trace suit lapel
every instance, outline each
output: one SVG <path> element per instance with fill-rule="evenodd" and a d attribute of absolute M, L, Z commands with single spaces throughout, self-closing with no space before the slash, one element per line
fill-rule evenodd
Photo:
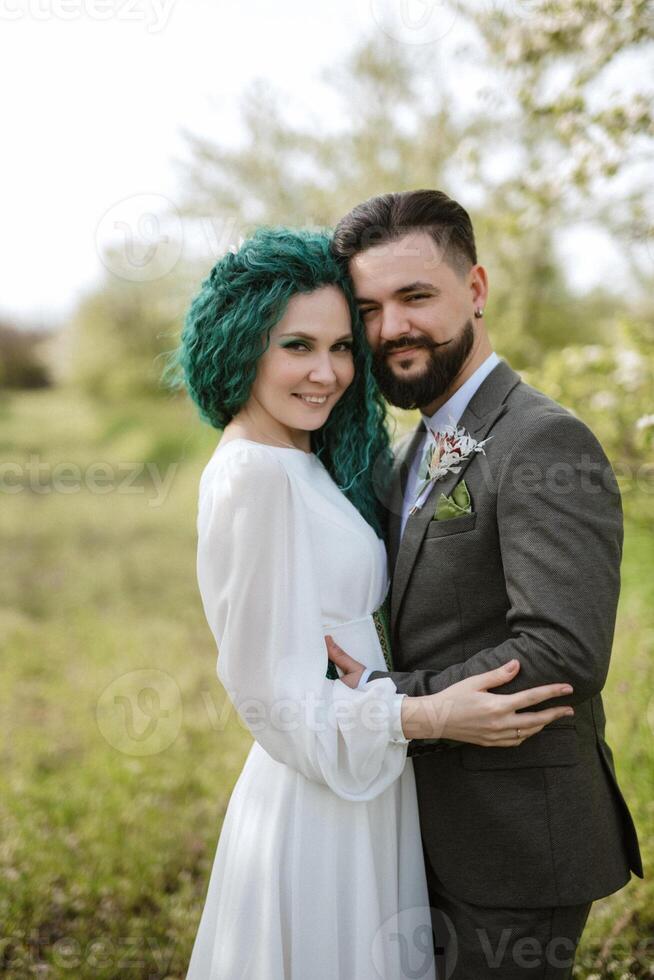
<path fill-rule="evenodd" d="M 436 507 L 436 503 L 440 494 L 450 495 L 457 483 L 464 478 L 465 471 L 477 454 L 473 454 L 464 460 L 458 473 L 451 472 L 433 484 L 428 496 L 418 512 L 409 517 L 397 553 L 393 576 L 391 600 L 391 624 L 394 631 L 402 602 L 418 553 Z M 505 399 L 511 389 L 520 382 L 520 377 L 502 360 L 484 381 L 469 403 L 458 424 L 480 441 L 486 438 L 495 423 L 506 411 Z M 399 540 L 399 520 L 396 534 Z"/>

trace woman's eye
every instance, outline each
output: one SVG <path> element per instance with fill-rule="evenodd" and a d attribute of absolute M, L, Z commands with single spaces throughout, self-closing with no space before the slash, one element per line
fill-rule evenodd
<path fill-rule="evenodd" d="M 352 352 L 353 346 L 352 342 L 347 341 L 336 344 L 333 349 L 340 352 Z"/>
<path fill-rule="evenodd" d="M 299 350 L 297 349 L 307 350 L 308 346 L 304 342 L 300 341 L 293 341 L 295 342 L 290 342 L 284 345 L 284 350 Z"/>

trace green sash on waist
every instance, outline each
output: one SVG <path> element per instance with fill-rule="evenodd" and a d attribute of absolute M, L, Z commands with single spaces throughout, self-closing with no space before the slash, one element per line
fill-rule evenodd
<path fill-rule="evenodd" d="M 390 600 L 388 595 L 383 604 L 372 615 L 375 626 L 388 671 L 393 671 L 393 665 L 391 651 L 390 608 Z"/>

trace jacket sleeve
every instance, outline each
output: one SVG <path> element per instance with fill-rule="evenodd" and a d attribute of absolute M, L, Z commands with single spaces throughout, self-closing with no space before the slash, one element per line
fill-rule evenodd
<path fill-rule="evenodd" d="M 347 800 L 370 800 L 383 792 L 401 773 L 405 765 L 408 742 L 403 733 L 400 718 L 402 696 L 390 679 L 361 693 L 325 676 L 328 664 L 308 514 L 281 461 L 262 446 L 235 453 L 216 464 L 201 484 L 198 517 L 198 579 L 205 613 L 219 649 L 216 672 L 238 714 L 251 733 L 270 756 Z"/>
<path fill-rule="evenodd" d="M 507 625 L 512 635 L 500 645 L 482 649 L 467 660 L 440 671 L 374 672 L 369 680 L 390 677 L 400 691 L 417 696 L 438 692 L 463 679 L 497 667 L 516 657 L 522 666 L 515 680 L 493 692 L 509 693 L 544 684 L 568 682 L 574 686 L 574 694 L 548 703 L 581 703 L 602 691 L 608 671 L 620 586 L 620 567 L 623 537 L 622 511 L 618 484 L 599 442 L 582 422 L 570 414 L 560 412 L 541 417 L 517 439 L 502 468 L 497 488 L 497 526 L 508 599 Z"/>

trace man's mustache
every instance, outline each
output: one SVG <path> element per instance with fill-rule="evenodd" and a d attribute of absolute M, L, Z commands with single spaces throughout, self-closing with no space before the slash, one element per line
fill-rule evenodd
<path fill-rule="evenodd" d="M 435 342 L 426 338 L 404 338 L 396 342 L 386 342 L 381 345 L 379 349 L 379 354 L 383 357 L 389 354 L 406 349 L 423 348 L 431 350 L 446 346 L 452 342 L 450 340 L 440 343 Z"/>

